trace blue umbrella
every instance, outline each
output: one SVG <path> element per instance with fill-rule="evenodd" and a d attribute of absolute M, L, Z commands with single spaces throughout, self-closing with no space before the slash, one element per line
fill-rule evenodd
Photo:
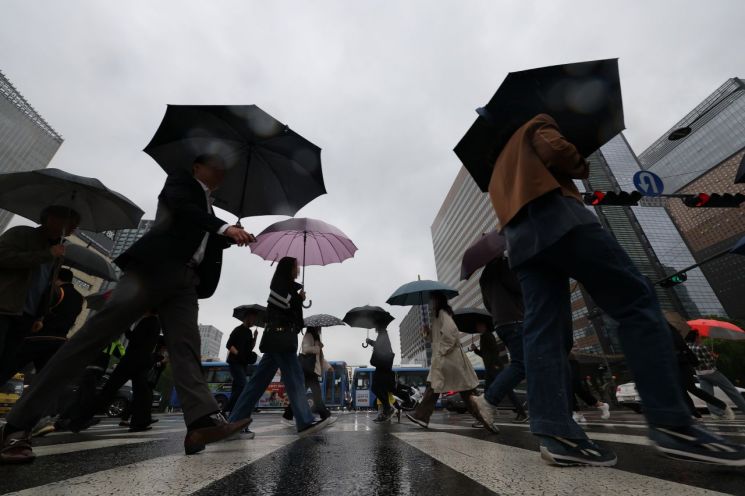
<path fill-rule="evenodd" d="M 457 290 L 451 287 L 437 281 L 427 280 L 418 280 L 403 285 L 395 291 L 387 301 L 388 304 L 393 305 L 407 306 L 412 305 L 421 305 L 428 301 L 432 292 L 443 292 L 449 300 L 459 294 Z"/>

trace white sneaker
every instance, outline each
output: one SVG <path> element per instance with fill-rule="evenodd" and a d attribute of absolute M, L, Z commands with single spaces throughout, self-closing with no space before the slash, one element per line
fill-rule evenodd
<path fill-rule="evenodd" d="M 723 420 L 726 418 L 722 415 L 719 415 L 712 413 L 711 412 L 710 417 L 714 420 Z"/>
<path fill-rule="evenodd" d="M 573 415 L 573 419 L 576 423 L 581 424 L 586 424 L 587 422 L 586 417 L 585 419 L 584 415 L 578 412 L 574 412 Z"/>
<path fill-rule="evenodd" d="M 727 420 L 735 420 L 735 413 L 731 408 L 730 406 L 726 406 L 725 410 L 724 411 L 724 418 Z"/>
<path fill-rule="evenodd" d="M 283 418 L 281 418 L 280 422 L 284 425 L 290 427 L 295 427 L 295 425 L 296 425 L 294 420 L 290 420 Z"/>
<path fill-rule="evenodd" d="M 606 420 L 610 418 L 610 409 L 608 404 L 606 403 L 600 402 L 598 408 L 601 412 L 601 419 Z"/>

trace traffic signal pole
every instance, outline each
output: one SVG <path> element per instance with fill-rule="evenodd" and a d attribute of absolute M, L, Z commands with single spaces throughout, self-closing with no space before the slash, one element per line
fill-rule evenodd
<path fill-rule="evenodd" d="M 662 279 L 655 282 L 654 285 L 657 285 L 669 280 L 677 276 L 685 276 L 686 272 L 725 255 L 731 253 L 731 249 L 727 249 L 712 256 L 707 258 L 700 262 L 680 270 L 674 273 L 669 275 Z"/>

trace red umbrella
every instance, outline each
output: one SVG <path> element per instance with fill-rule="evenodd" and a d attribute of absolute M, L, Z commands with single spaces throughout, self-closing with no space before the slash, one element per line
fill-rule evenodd
<path fill-rule="evenodd" d="M 692 320 L 687 322 L 692 329 L 697 331 L 702 338 L 710 338 L 730 340 L 745 340 L 745 330 L 731 323 L 723 321 L 707 319 Z"/>

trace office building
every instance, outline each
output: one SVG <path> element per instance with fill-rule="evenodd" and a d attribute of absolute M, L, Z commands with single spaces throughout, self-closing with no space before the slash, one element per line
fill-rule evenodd
<path fill-rule="evenodd" d="M 48 124 L 13 85 L 4 74 L 0 71 L 0 173 L 22 172 L 46 168 L 63 141 L 62 137 Z M 0 210 L 0 233 L 6 228 L 13 214 L 4 210 Z"/>
<path fill-rule="evenodd" d="M 413 306 L 399 324 L 399 332 L 401 353 L 400 362 L 403 364 L 416 364 L 428 367 L 431 363 L 431 344 L 423 340 L 421 335 L 421 331 L 428 319 L 428 305 L 422 306 Z"/>
<path fill-rule="evenodd" d="M 154 225 L 154 220 L 141 219 L 137 228 L 116 230 L 113 234 L 113 239 L 111 239 L 109 256 L 113 260 L 123 253 L 128 249 L 148 231 Z M 102 246 L 107 245 L 105 239 L 110 236 L 104 233 L 103 238 L 100 236 L 95 239 L 97 244 Z M 102 288 L 104 290 L 115 287 L 116 282 L 105 282 Z M 118 275 L 121 276 L 121 272 L 119 268 L 115 266 Z M 89 236 L 86 239 L 93 237 Z"/>
<path fill-rule="evenodd" d="M 201 342 L 201 353 L 202 360 L 211 359 L 217 359 L 221 350 L 221 344 L 223 333 L 213 325 L 205 324 L 198 324 Z"/>

